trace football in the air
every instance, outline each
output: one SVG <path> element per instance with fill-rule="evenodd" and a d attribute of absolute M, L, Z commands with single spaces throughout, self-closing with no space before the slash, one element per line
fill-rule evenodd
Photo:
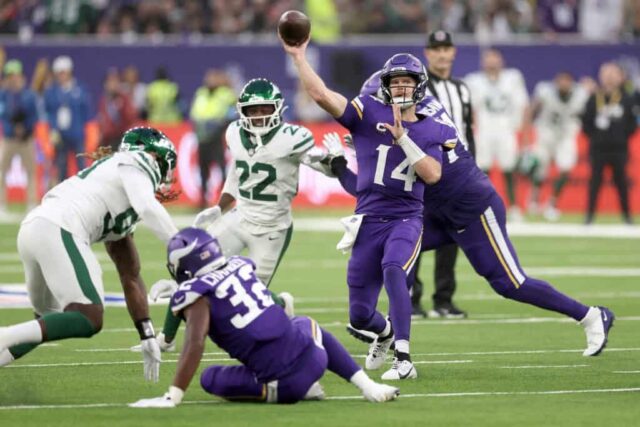
<path fill-rule="evenodd" d="M 311 24 L 309 18 L 302 12 L 295 10 L 290 10 L 283 13 L 279 19 L 278 28 L 278 32 L 286 44 L 290 46 L 296 46 L 300 45 L 306 41 L 310 34 Z"/>

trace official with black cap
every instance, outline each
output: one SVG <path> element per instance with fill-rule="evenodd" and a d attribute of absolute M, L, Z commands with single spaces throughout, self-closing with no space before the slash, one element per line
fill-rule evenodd
<path fill-rule="evenodd" d="M 439 30 L 431 33 L 428 37 L 424 53 L 428 63 L 428 90 L 430 94 L 439 100 L 453 120 L 466 147 L 475 155 L 475 144 L 472 127 L 473 121 L 470 93 L 466 85 L 460 80 L 451 77 L 453 63 L 456 55 L 456 50 L 450 33 Z M 455 306 L 453 302 L 453 297 L 456 287 L 455 273 L 454 269 L 458 252 L 458 245 L 452 244 L 435 250 L 435 269 L 434 273 L 435 291 L 432 297 L 433 301 L 433 307 L 429 312 L 427 316 L 437 318 L 464 318 L 467 314 Z M 420 302 L 423 292 L 423 284 L 417 275 L 413 288 L 412 297 L 413 315 L 423 317 L 427 314 L 422 307 Z M 418 272 L 420 258 L 415 267 Z"/>

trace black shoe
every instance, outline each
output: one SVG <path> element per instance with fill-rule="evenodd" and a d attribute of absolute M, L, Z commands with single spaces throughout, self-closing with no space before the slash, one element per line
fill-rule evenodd
<path fill-rule="evenodd" d="M 427 317 L 427 313 L 423 308 L 420 303 L 418 303 L 412 305 L 412 319 L 422 319 Z"/>
<path fill-rule="evenodd" d="M 431 318 L 454 319 L 463 319 L 467 317 L 467 313 L 459 308 L 452 304 L 448 306 L 435 307 L 428 312 L 428 317 Z"/>

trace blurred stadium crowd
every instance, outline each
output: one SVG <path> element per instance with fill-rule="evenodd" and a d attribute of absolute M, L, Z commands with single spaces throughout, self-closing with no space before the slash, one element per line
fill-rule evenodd
<path fill-rule="evenodd" d="M 619 41 L 640 37 L 640 0 L 364 0 L 76 0 L 0 0 L 0 33 L 16 34 L 27 41 L 35 34 L 93 34 L 102 38 L 118 38 L 126 43 L 148 38 L 159 41 L 167 34 L 178 34 L 193 37 L 210 34 L 234 34 L 271 33 L 281 13 L 289 9 L 306 10 L 314 24 L 313 37 L 318 42 L 332 42 L 347 34 L 392 33 L 426 33 L 440 28 L 455 34 L 465 33 L 474 34 L 477 39 L 505 40 L 516 34 L 541 33 L 552 40 L 559 34 L 573 34 L 588 40 Z"/>

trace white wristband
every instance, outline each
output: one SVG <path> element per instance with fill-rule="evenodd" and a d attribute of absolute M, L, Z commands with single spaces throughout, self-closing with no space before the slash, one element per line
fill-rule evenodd
<path fill-rule="evenodd" d="M 410 165 L 414 166 L 413 165 L 425 157 L 426 155 L 415 143 L 408 135 L 406 131 L 396 142 L 402 149 L 406 155 Z"/>
<path fill-rule="evenodd" d="M 168 394 L 171 399 L 176 405 L 180 404 L 182 400 L 184 395 L 184 391 L 179 388 L 175 386 L 171 386 L 170 385 Z"/>

